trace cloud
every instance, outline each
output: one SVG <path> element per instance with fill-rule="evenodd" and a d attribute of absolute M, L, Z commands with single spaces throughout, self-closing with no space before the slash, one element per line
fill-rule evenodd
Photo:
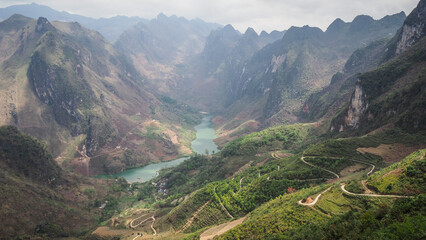
<path fill-rule="evenodd" d="M 302 0 L 217 0 L 213 1 L 209 0 L 116 0 L 112 1 L 96 0 L 0 0 L 0 7 L 11 5 L 35 2 L 42 5 L 46 5 L 58 10 L 93 17 L 111 17 L 116 15 L 139 16 L 145 18 L 153 18 L 161 12 L 170 15 L 182 16 L 190 19 L 198 17 L 207 21 L 223 24 L 231 24 L 242 32 L 248 27 L 252 27 L 257 31 L 265 30 L 270 31 L 287 29 L 292 26 L 300 26 L 307 25 L 321 27 L 324 31 L 335 18 L 340 18 L 346 21 L 351 21 L 356 15 L 365 14 L 377 19 L 387 15 L 405 11 L 407 15 L 417 4 L 419 0 Z"/>

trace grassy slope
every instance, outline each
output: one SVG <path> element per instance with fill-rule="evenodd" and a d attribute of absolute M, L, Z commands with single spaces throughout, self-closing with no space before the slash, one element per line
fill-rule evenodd
<path fill-rule="evenodd" d="M 383 169 L 368 178 L 368 185 L 374 189 L 377 189 L 379 193 L 388 194 L 414 195 L 426 192 L 425 176 L 426 170 L 426 162 L 425 158 L 426 150 L 422 149 L 412 154 L 400 162 Z"/>
<path fill-rule="evenodd" d="M 314 207 L 297 206 L 296 202 L 309 196 L 316 196 L 324 187 L 315 187 L 302 190 L 296 193 L 281 196 L 263 205 L 251 213 L 250 218 L 241 225 L 223 235 L 218 239 L 325 239 L 385 239 L 418 238 L 424 234 L 426 215 L 424 188 L 422 183 L 423 179 L 415 175 L 401 175 L 400 179 L 394 179 L 391 174 L 396 168 L 412 169 L 422 165 L 425 150 L 421 150 L 410 155 L 402 161 L 380 171 L 369 178 L 369 185 L 375 186 L 379 183 L 390 181 L 397 186 L 407 183 L 413 183 L 410 187 L 417 189 L 415 198 L 407 199 L 392 199 L 368 197 L 356 197 L 343 194 L 338 184 L 334 185 L 331 190 L 323 194 L 320 199 Z M 389 191 L 389 193 L 406 193 L 403 191 Z"/>
<path fill-rule="evenodd" d="M 319 166 L 338 172 L 347 167 L 357 164 L 354 160 L 362 161 L 374 164 L 377 170 L 388 165 L 380 157 L 369 153 L 361 154 L 356 149 L 362 147 L 376 147 L 384 143 L 400 143 L 417 146 L 425 140 L 423 133 L 410 134 L 396 128 L 365 136 L 342 139 L 333 139 L 306 146 L 308 142 L 320 141 L 312 133 L 319 130 L 308 124 L 297 124 L 270 128 L 238 139 L 225 146 L 221 153 L 210 157 L 199 155 L 193 157 L 186 161 L 182 165 L 164 172 L 154 182 L 165 181 L 169 194 L 162 207 L 174 207 L 173 201 L 182 202 L 174 210 L 167 214 L 165 220 L 159 220 L 165 228 L 172 225 L 175 230 L 181 229 L 189 218 L 205 203 L 213 199 L 219 199 L 230 214 L 235 217 L 241 217 L 267 202 L 286 192 L 289 187 L 300 189 L 306 188 L 320 183 L 333 176 L 323 170 L 306 165 L 300 161 L 301 153 L 285 158 L 275 159 L 271 157 L 271 150 L 280 150 L 284 152 L 299 152 L 304 149 L 303 156 L 309 156 L 305 160 Z M 192 232 L 208 226 L 230 220 L 216 200 L 207 206 L 200 214 L 190 228 L 186 228 L 185 232 Z M 159 190 L 148 183 L 141 188 L 140 198 L 150 201 L 150 196 Z M 348 179 L 358 179 L 371 168 L 366 164 L 360 172 L 347 173 Z M 183 202 L 183 197 L 195 189 L 202 189 Z M 212 212 L 218 211 L 223 213 L 215 216 L 214 220 L 207 220 Z M 317 179 L 304 182 L 303 179 Z M 163 199 L 165 195 L 157 195 Z"/>
<path fill-rule="evenodd" d="M 100 222 L 110 218 L 117 209 L 124 207 L 136 199 L 136 193 L 133 199 L 127 193 L 132 191 L 126 182 L 118 181 L 89 180 L 62 170 L 52 158 L 51 154 L 47 152 L 45 144 L 27 135 L 21 133 L 13 126 L 1 126 L 0 131 L 0 200 L 2 204 L 0 210 L 0 218 L 5 220 L 0 228 L 0 237 L 5 238 L 31 236 L 37 235 L 43 238 L 65 236 L 80 236 L 88 232 Z M 108 201 L 104 209 L 100 210 L 98 206 Z"/>
<path fill-rule="evenodd" d="M 270 154 L 271 150 L 277 150 L 292 151 L 301 146 L 303 140 L 307 138 L 309 132 L 313 132 L 313 127 L 308 124 L 296 124 L 298 125 L 276 127 L 257 133 L 251 134 L 226 146 L 221 153 L 210 157 L 198 155 L 192 157 L 181 165 L 162 174 L 153 182 L 164 181 L 170 195 L 163 203 L 163 208 L 173 206 L 172 201 L 182 201 L 184 195 L 196 189 L 201 189 L 192 194 L 163 218 L 159 219 L 159 225 L 166 229 L 171 226 L 176 230 L 180 230 L 198 209 L 207 202 L 211 201 L 200 213 L 191 226 L 184 231 L 190 232 L 225 221 L 230 219 L 223 208 L 220 201 L 231 215 L 237 217 L 245 215 L 261 204 L 286 192 L 289 187 L 298 189 L 308 187 L 313 184 L 322 182 L 329 177 L 327 173 L 310 167 L 300 161 L 300 154 L 287 158 L 273 159 Z M 143 185 L 140 194 L 140 198 L 149 201 L 152 196 L 165 197 L 154 193 L 159 190 L 148 183 Z M 299 179 L 318 179 L 313 181 L 299 181 Z M 242 150 L 242 146 L 246 147 L 250 151 Z M 206 184 L 213 181 L 217 181 L 210 184 Z"/>

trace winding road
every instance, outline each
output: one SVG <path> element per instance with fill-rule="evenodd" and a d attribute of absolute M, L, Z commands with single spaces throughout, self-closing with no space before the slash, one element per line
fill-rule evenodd
<path fill-rule="evenodd" d="M 151 229 L 153 230 L 154 234 L 152 235 L 156 235 L 157 233 L 156 229 L 154 228 L 155 218 L 153 214 L 152 218 L 153 222 L 151 224 Z"/>
<path fill-rule="evenodd" d="M 143 223 L 147 221 L 152 219 L 151 228 L 154 233 L 153 235 L 156 235 L 157 233 L 156 229 L 154 227 L 155 219 L 154 215 L 145 219 L 144 220 L 140 222 L 135 225 L 134 224 L 133 226 L 134 222 L 147 215 L 146 213 L 145 215 L 143 215 L 139 217 L 132 220 L 129 225 L 131 228 L 135 228 L 142 224 Z"/>
<path fill-rule="evenodd" d="M 381 197 L 398 198 L 413 198 L 413 196 L 394 195 L 388 195 L 370 194 L 359 194 L 350 192 L 345 189 L 345 184 L 343 183 L 342 182 L 341 187 L 342 191 L 347 194 L 355 196 L 359 196 L 376 197 Z"/>
<path fill-rule="evenodd" d="M 335 178 L 339 178 L 341 177 L 337 174 L 329 170 L 315 165 L 307 162 L 303 159 L 305 159 L 305 155 L 304 157 L 302 154 L 301 161 L 310 166 L 319 168 L 332 174 L 335 176 L 337 177 Z"/>
<path fill-rule="evenodd" d="M 337 173 L 335 173 L 329 170 L 315 165 L 305 161 L 305 156 L 302 155 L 301 160 L 302 161 L 306 164 L 313 167 L 317 167 L 332 174 L 337 178 L 341 178 L 340 177 Z M 357 160 L 351 160 L 349 161 L 357 162 L 362 164 L 369 165 L 372 167 L 368 173 L 366 175 L 368 176 L 373 173 L 374 170 L 376 166 L 370 163 L 365 162 Z M 330 158 L 335 158 L 333 157 L 327 157 Z"/>
<path fill-rule="evenodd" d="M 319 194 L 318 195 L 314 200 L 313 202 L 309 203 L 303 203 L 302 201 L 303 199 L 298 201 L 299 206 L 300 205 L 307 206 L 314 206 L 317 202 L 320 196 L 332 188 L 330 187 L 328 188 Z"/>
<path fill-rule="evenodd" d="M 370 163 L 365 162 L 356 160 L 350 160 L 352 161 L 364 164 L 369 165 L 372 167 L 371 170 L 367 173 L 367 177 L 368 176 L 373 173 L 374 169 L 375 169 L 375 165 L 374 165 Z"/>

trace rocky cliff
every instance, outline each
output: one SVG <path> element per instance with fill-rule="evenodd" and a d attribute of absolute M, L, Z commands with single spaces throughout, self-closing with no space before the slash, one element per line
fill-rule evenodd
<path fill-rule="evenodd" d="M 416 9 L 408 16 L 403 25 L 393 39 L 388 42 L 384 48 L 379 48 L 378 54 L 373 55 L 376 63 L 386 62 L 381 66 L 373 71 L 362 74 L 358 76 L 358 81 L 354 86 L 352 95 L 347 106 L 333 119 L 330 130 L 333 132 L 337 131 L 342 132 L 348 129 L 348 132 L 363 133 L 379 128 L 387 124 L 394 124 L 409 131 L 417 131 L 423 129 L 425 120 L 424 115 L 424 109 L 422 106 L 424 99 L 424 90 L 426 78 L 424 77 L 422 68 L 425 60 L 425 41 L 422 37 L 424 33 L 426 1 L 420 1 Z M 367 59 L 363 59 L 364 64 L 373 65 Z M 395 49 L 394 55 L 390 50 Z M 369 52 L 375 52 L 370 48 Z"/>
<path fill-rule="evenodd" d="M 59 163 L 66 167 L 84 174 L 96 174 L 116 172 L 129 167 L 142 165 L 152 161 L 167 160 L 189 152 L 188 148 L 190 140 L 180 135 L 189 133 L 191 125 L 196 123 L 197 113 L 188 107 L 176 102 L 172 105 L 147 91 L 143 83 L 144 79 L 138 72 L 128 58 L 113 48 L 99 33 L 86 29 L 77 23 L 50 22 L 45 17 L 35 20 L 18 15 L 14 16 L 0 23 L 0 73 L 1 77 L 0 82 L 0 124 L 13 124 L 26 133 L 45 141 Z M 154 118 L 157 124 L 149 126 Z M 156 135 L 149 134 L 155 128 Z"/>

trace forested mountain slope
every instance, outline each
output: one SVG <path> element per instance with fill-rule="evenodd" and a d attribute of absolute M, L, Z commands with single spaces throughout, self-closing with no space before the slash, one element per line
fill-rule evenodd
<path fill-rule="evenodd" d="M 404 12 L 390 16 L 387 16 L 379 20 L 374 20 L 368 16 L 357 16 L 351 23 L 346 23 L 339 19 L 335 20 L 324 33 L 318 28 L 306 26 L 302 27 L 293 27 L 289 29 L 281 40 L 268 45 L 257 52 L 231 75 L 228 81 L 227 96 L 232 104 L 223 115 L 226 125 L 222 125 L 224 135 L 249 120 L 255 120 L 265 127 L 282 123 L 293 123 L 298 121 L 298 112 L 305 100 L 313 93 L 328 85 L 333 75 L 342 69 L 354 50 L 368 45 L 372 42 L 385 38 L 391 38 L 402 25 L 405 18 Z M 246 108 L 247 103 L 251 106 Z"/>
<path fill-rule="evenodd" d="M 65 166 L 70 166 L 82 174 L 95 174 L 120 171 L 126 168 L 161 159 L 170 159 L 190 151 L 188 148 L 190 139 L 181 138 L 180 133 L 187 131 L 199 120 L 196 112 L 187 106 L 174 101 L 168 101 L 145 90 L 142 77 L 127 58 L 112 47 L 99 33 L 83 28 L 77 23 L 49 22 L 45 17 L 35 20 L 19 15 L 15 15 L 0 23 L 1 61 L 0 123 L 14 125 L 23 131 L 47 142 L 49 149 L 59 162 Z M 163 134 L 159 134 L 160 129 L 165 129 Z M 154 118 L 160 121 L 153 122 Z"/>
<path fill-rule="evenodd" d="M 45 145 L 39 141 L 18 131 L 14 126 L 1 126 L 0 131 L 0 196 L 1 203 L 0 216 L 3 220 L 0 229 L 0 237 L 6 239 L 13 239 L 22 237 L 35 236 L 45 239 L 49 238 L 72 236 L 82 236 L 98 224 L 99 220 L 110 217 L 110 213 L 98 211 L 100 200 L 109 199 L 111 200 L 120 195 L 121 191 L 111 191 L 115 186 L 117 190 L 118 182 L 97 181 L 80 177 L 63 170 L 58 165 L 47 151 Z"/>

